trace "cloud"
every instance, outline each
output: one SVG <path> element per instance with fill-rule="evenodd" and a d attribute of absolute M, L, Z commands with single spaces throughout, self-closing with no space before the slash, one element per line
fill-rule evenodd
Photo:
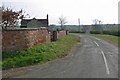
<path fill-rule="evenodd" d="M 64 15 L 67 19 L 68 20 L 68 24 L 78 24 L 78 18 L 82 19 L 81 20 L 81 24 L 92 24 L 92 20 L 96 18 L 97 18 L 101 20 L 105 23 L 117 23 L 118 17 L 118 0 L 4 0 L 4 3 L 10 6 L 14 6 L 12 7 L 19 9 L 23 8 L 25 11 L 31 15 L 31 17 L 44 18 L 46 18 L 46 14 L 49 14 L 50 23 L 56 23 L 57 25 L 58 18 L 59 16 Z M 8 3 L 10 4 L 7 4 Z"/>

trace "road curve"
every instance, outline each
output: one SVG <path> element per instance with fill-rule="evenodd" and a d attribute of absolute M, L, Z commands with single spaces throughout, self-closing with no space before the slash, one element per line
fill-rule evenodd
<path fill-rule="evenodd" d="M 103 40 L 99 39 L 95 37 L 82 35 L 82 36 L 78 34 L 73 34 L 80 37 L 81 37 L 81 41 L 79 46 L 77 47 L 76 51 L 75 51 L 69 56 L 58 60 L 52 61 L 44 65 L 40 66 L 39 65 L 34 68 L 33 68 L 28 72 L 24 74 L 18 76 L 14 76 L 14 78 L 118 78 L 118 47 L 115 46 Z"/>

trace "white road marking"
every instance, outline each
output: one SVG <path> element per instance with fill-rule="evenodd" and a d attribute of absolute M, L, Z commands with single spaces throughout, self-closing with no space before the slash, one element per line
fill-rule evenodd
<path fill-rule="evenodd" d="M 101 49 L 101 52 L 103 56 L 104 61 L 106 68 L 106 73 L 109 74 L 110 74 L 109 68 L 107 62 L 105 55 L 105 54 Z"/>
<path fill-rule="evenodd" d="M 102 39 L 96 38 L 97 40 L 101 40 Z"/>
<path fill-rule="evenodd" d="M 94 41 L 94 42 L 99 48 L 99 44 L 98 43 Z"/>

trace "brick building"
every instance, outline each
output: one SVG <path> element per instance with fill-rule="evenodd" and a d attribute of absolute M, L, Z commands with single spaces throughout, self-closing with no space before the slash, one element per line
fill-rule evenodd
<path fill-rule="evenodd" d="M 48 14 L 46 19 L 35 19 L 37 18 L 29 19 L 22 19 L 21 24 L 21 26 L 19 27 L 24 28 L 34 28 L 47 27 L 48 28 L 49 23 L 48 16 Z"/>

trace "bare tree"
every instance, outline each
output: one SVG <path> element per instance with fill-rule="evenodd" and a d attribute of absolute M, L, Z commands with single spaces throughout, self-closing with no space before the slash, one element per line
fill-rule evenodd
<path fill-rule="evenodd" d="M 65 29 L 63 28 L 64 24 L 66 24 L 67 23 L 66 18 L 64 16 L 60 16 L 59 19 L 58 23 L 61 25 L 61 29 Z"/>
<path fill-rule="evenodd" d="M 94 25 L 97 25 L 95 26 L 97 30 L 99 30 L 102 35 L 103 31 L 103 28 L 101 24 L 103 23 L 103 21 L 96 19 L 93 20 Z M 98 24 L 99 24 L 99 25 L 98 26 Z"/>
<path fill-rule="evenodd" d="M 95 25 L 100 24 L 104 23 L 100 20 L 96 19 L 95 20 L 94 18 L 93 22 Z"/>
<path fill-rule="evenodd" d="M 97 25 L 99 20 L 98 19 L 94 19 L 93 22 L 93 24 Z"/>
<path fill-rule="evenodd" d="M 99 24 L 102 24 L 103 22 L 104 21 L 98 20 Z"/>

